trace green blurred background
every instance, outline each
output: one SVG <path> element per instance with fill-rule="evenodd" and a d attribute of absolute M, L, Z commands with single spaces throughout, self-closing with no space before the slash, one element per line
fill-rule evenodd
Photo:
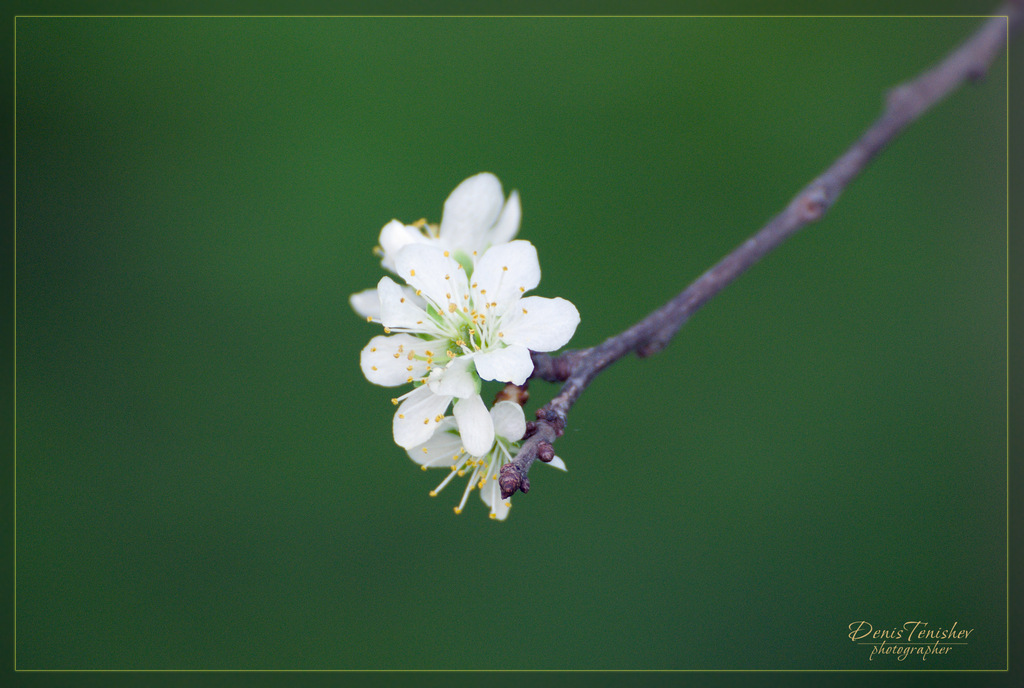
<path fill-rule="evenodd" d="M 577 404 L 557 448 L 570 472 L 536 469 L 506 523 L 491 522 L 477 497 L 456 517 L 457 489 L 427 497 L 442 475 L 419 471 L 390 438 L 391 392 L 364 381 L 358 351 L 380 329 L 360 321 L 347 306 L 348 294 L 373 285 L 383 273 L 370 251 L 387 220 L 439 219 L 443 200 L 461 179 L 486 169 L 523 195 L 523 237 L 537 245 L 545 275 L 536 294 L 570 298 L 584 317 L 572 346 L 592 346 L 665 301 L 760 226 L 845 148 L 878 115 L 885 90 L 929 65 L 978 26 L 977 19 L 20 18 L 16 26 L 17 245 L 16 665 L 20 669 L 998 669 L 1007 665 L 1006 70 L 1002 55 L 985 82 L 956 93 L 909 130 L 850 187 L 825 221 L 805 230 L 707 305 L 657 358 L 623 360 L 600 376 Z M 846 636 L 860 619 L 886 629 L 910 620 L 977 630 L 945 657 L 873 660 Z M 537 382 L 528 414 L 556 389 Z"/>

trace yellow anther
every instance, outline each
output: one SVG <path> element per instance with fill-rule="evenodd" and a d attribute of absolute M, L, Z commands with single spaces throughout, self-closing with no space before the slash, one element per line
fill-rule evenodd
<path fill-rule="evenodd" d="M 511 504 L 509 502 L 505 502 L 503 503 L 506 508 L 511 508 Z"/>
<path fill-rule="evenodd" d="M 384 332 L 389 334 L 391 331 L 389 327 L 386 326 L 382 329 L 384 329 Z"/>
<path fill-rule="evenodd" d="M 405 302 L 405 298 L 403 297 L 401 298 L 400 299 L 400 303 L 404 303 Z"/>
<path fill-rule="evenodd" d="M 392 404 L 397 406 L 399 404 L 399 400 L 396 398 L 392 398 L 391 401 Z"/>
<path fill-rule="evenodd" d="M 416 292 L 415 292 L 417 296 L 420 296 L 422 293 L 422 291 L 418 289 L 417 288 Z"/>
<path fill-rule="evenodd" d="M 435 422 L 441 422 L 444 418 L 444 416 L 440 414 L 435 417 Z"/>
<path fill-rule="evenodd" d="M 411 376 L 406 379 L 406 383 L 412 383 L 413 381 L 413 376 L 412 378 Z"/>
<path fill-rule="evenodd" d="M 399 419 L 403 419 L 405 418 L 404 414 L 399 414 L 398 417 Z"/>
<path fill-rule="evenodd" d="M 414 360 L 415 356 L 415 352 L 411 350 L 407 356 L 407 360 Z"/>
<path fill-rule="evenodd" d="M 451 295 L 450 293 L 446 293 L 446 298 L 451 299 Z"/>
<path fill-rule="evenodd" d="M 448 307 L 449 312 L 454 312 L 458 309 L 457 308 L 456 304 L 452 303 L 449 303 L 449 309 Z"/>
<path fill-rule="evenodd" d="M 366 319 L 367 322 L 372 322 L 372 320 L 373 320 L 371 316 L 367 316 Z"/>
<path fill-rule="evenodd" d="M 415 276 L 415 274 L 416 274 L 414 269 L 411 269 L 410 272 L 410 276 Z"/>
<path fill-rule="evenodd" d="M 457 473 L 458 477 L 462 477 L 465 475 L 465 471 L 461 470 L 460 469 Z"/>
<path fill-rule="evenodd" d="M 426 465 L 422 465 L 421 468 L 424 471 L 428 470 Z"/>
<path fill-rule="evenodd" d="M 423 422 L 424 425 L 429 424 L 430 421 L 429 418 L 425 418 Z"/>
<path fill-rule="evenodd" d="M 397 353 L 393 354 L 393 357 L 397 359 L 401 357 L 401 354 L 396 352 Z"/>
<path fill-rule="evenodd" d="M 467 294 L 463 296 L 464 300 L 468 300 L 469 299 L 469 295 Z"/>
<path fill-rule="evenodd" d="M 525 292 L 525 287 L 521 287 L 523 286 L 519 287 L 519 288 L 521 292 Z"/>
<path fill-rule="evenodd" d="M 464 346 L 465 346 L 465 344 L 464 340 L 460 339 L 456 341 L 456 344 L 461 347 Z"/>
<path fill-rule="evenodd" d="M 429 452 L 427 448 L 425 447 L 423 447 L 422 450 L 424 454 L 428 454 Z M 425 465 L 424 468 L 426 468 Z"/>
<path fill-rule="evenodd" d="M 420 320 L 418 321 L 417 322 L 418 326 L 419 325 L 423 324 L 423 322 L 424 321 Z"/>
<path fill-rule="evenodd" d="M 399 344 L 397 351 L 400 353 L 404 351 L 404 345 Z"/>
<path fill-rule="evenodd" d="M 490 515 L 489 513 L 489 518 L 492 519 L 497 519 L 497 518 L 496 514 L 492 513 Z"/>
<path fill-rule="evenodd" d="M 472 288 L 477 288 L 478 284 L 479 283 L 474 283 L 470 286 L 472 286 Z"/>
<path fill-rule="evenodd" d="M 429 494 L 429 496 L 434 497 L 438 496 L 436 490 L 431 490 Z M 425 470 L 426 469 L 426 465 L 422 468 Z"/>
<path fill-rule="evenodd" d="M 503 271 L 508 271 L 508 267 L 507 266 L 503 266 Z"/>
<path fill-rule="evenodd" d="M 457 515 L 461 513 L 461 510 L 458 506 L 454 507 L 454 513 Z"/>
<path fill-rule="evenodd" d="M 431 357 L 434 355 L 432 351 L 428 350 L 426 350 L 425 353 L 426 356 Z"/>
<path fill-rule="evenodd" d="M 371 350 L 371 352 L 375 352 L 377 351 L 377 347 L 372 347 Z"/>
<path fill-rule="evenodd" d="M 445 277 L 446 280 L 450 280 L 450 275 L 448 274 L 446 274 Z"/>
<path fill-rule="evenodd" d="M 371 366 L 371 369 L 375 371 L 379 369 L 375 366 Z"/>
<path fill-rule="evenodd" d="M 482 295 L 486 294 L 486 289 L 479 290 Z"/>
<path fill-rule="evenodd" d="M 457 470 L 457 466 L 454 465 L 450 467 L 451 471 L 453 471 L 453 472 Z M 452 457 L 455 458 L 457 459 L 457 457 Z"/>
<path fill-rule="evenodd" d="M 463 310 L 464 313 L 468 313 L 469 312 L 467 306 L 466 308 L 464 305 Z"/>
<path fill-rule="evenodd" d="M 406 369 L 409 373 L 410 372 L 413 370 L 413 366 L 412 365 L 408 365 Z"/>
<path fill-rule="evenodd" d="M 444 257 L 449 257 L 450 254 L 449 251 L 445 250 L 443 253 Z"/>
<path fill-rule="evenodd" d="M 475 330 L 469 327 L 468 332 L 470 335 L 474 335 L 475 334 Z"/>
<path fill-rule="evenodd" d="M 527 309 L 523 308 L 522 311 L 525 315 L 526 314 L 528 313 Z"/>

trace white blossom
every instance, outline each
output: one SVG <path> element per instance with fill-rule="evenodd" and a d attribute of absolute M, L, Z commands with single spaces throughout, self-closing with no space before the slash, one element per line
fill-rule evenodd
<path fill-rule="evenodd" d="M 507 516 L 511 505 L 509 500 L 502 498 L 498 479 L 501 467 L 511 461 L 525 432 L 525 417 L 521 407 L 514 402 L 502 401 L 495 404 L 489 413 L 494 427 L 494 439 L 490 448 L 478 456 L 467 453 L 454 418 L 447 418 L 440 423 L 432 437 L 422 444 L 409 450 L 409 456 L 425 470 L 432 467 L 447 467 L 450 472 L 430 494 L 435 496 L 456 477 L 469 477 L 459 505 L 454 508 L 456 514 L 461 513 L 472 490 L 479 489 L 482 500 L 489 507 L 491 519 L 504 520 Z M 565 471 L 566 467 L 561 458 L 556 457 L 548 464 Z"/>
<path fill-rule="evenodd" d="M 490 173 L 480 173 L 465 180 L 457 186 L 445 202 L 440 225 L 432 225 L 423 220 L 410 226 L 393 219 L 380 232 L 379 243 L 375 251 L 381 258 L 381 264 L 387 270 L 395 274 L 397 254 L 405 247 L 411 244 L 433 245 L 448 251 L 466 266 L 475 252 L 481 254 L 489 248 L 511 241 L 518 232 L 521 218 L 521 207 L 518 193 L 513 190 L 506 201 L 499 179 Z M 368 289 L 350 296 L 350 305 L 362 317 L 379 318 L 378 301 L 375 289 Z"/>
<path fill-rule="evenodd" d="M 482 456 L 494 444 L 494 423 L 480 396 L 481 379 L 523 384 L 534 370 L 530 350 L 544 352 L 559 349 L 570 340 L 581 318 L 574 305 L 563 299 L 523 295 L 539 284 L 540 270 L 535 248 L 528 242 L 519 240 L 492 247 L 481 255 L 471 254 L 465 265 L 448 250 L 432 244 L 410 243 L 400 250 L 394 260 L 397 273 L 409 284 L 406 288 L 385 277 L 378 283 L 379 321 L 390 336 L 375 336 L 361 353 L 361 368 L 370 382 L 390 387 L 412 382 L 419 386 L 392 401 L 399 405 L 393 423 L 394 441 L 406 449 L 425 443 L 443 421 L 449 405 L 455 400 L 453 414 L 465 448 L 471 456 Z"/>

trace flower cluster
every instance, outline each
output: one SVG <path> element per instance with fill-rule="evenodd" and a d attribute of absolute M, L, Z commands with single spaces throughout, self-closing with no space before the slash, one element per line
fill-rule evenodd
<path fill-rule="evenodd" d="M 522 385 L 534 371 L 530 351 L 551 352 L 569 342 L 579 322 L 579 312 L 565 299 L 525 296 L 540 283 L 540 268 L 535 248 L 528 241 L 516 240 L 521 214 L 519 196 L 514 190 L 506 201 L 499 180 L 487 172 L 464 180 L 445 201 L 440 226 L 421 221 L 410 226 L 394 220 L 383 227 L 376 251 L 384 268 L 397 276 L 404 285 L 385 275 L 375 288 L 351 296 L 352 308 L 369 321 L 382 324 L 385 334 L 373 337 L 361 353 L 361 368 L 369 382 L 390 387 L 412 384 L 413 389 L 391 400 L 397 407 L 393 422 L 394 440 L 424 467 L 447 467 L 450 473 L 432 494 L 436 494 L 456 476 L 470 476 L 456 514 L 461 511 L 471 490 L 478 487 L 492 518 L 505 519 L 510 504 L 499 497 L 498 470 L 511 459 L 526 430 L 521 406 L 504 400 L 489 410 L 481 397 L 481 381 L 488 380 Z M 565 464 L 557 459 L 550 464 L 563 469 Z"/>

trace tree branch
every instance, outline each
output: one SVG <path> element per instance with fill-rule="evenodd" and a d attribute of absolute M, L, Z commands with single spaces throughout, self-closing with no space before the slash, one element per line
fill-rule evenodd
<path fill-rule="evenodd" d="M 501 468 L 500 484 L 503 498 L 529 490 L 528 472 L 535 458 L 550 459 L 550 445 L 563 433 L 568 411 L 598 373 L 631 352 L 645 358 L 662 350 L 693 313 L 740 275 L 800 229 L 822 218 L 849 183 L 908 125 L 966 81 L 981 80 L 1012 34 L 1018 32 L 1024 20 L 1024 0 L 1009 0 L 964 43 L 931 69 L 889 91 L 883 113 L 846 152 L 795 196 L 785 209 L 670 301 L 627 330 L 592 348 L 565 352 L 556 357 L 534 353 L 534 377 L 564 384 L 558 394 L 537 412 L 537 421 L 528 425 L 526 437 L 515 459 Z"/>

